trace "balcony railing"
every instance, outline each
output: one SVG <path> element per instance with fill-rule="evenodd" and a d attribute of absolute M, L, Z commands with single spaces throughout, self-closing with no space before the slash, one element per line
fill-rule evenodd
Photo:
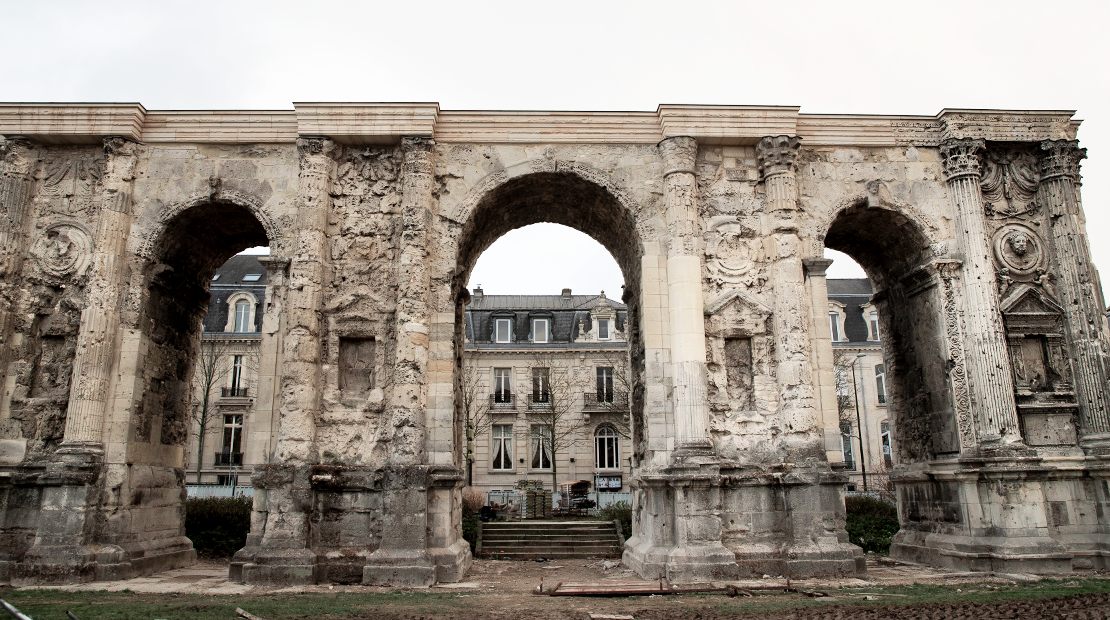
<path fill-rule="evenodd" d="M 516 410 L 517 406 L 515 394 L 507 392 L 502 392 L 489 395 L 489 407 L 491 411 Z"/>
<path fill-rule="evenodd" d="M 221 387 L 221 397 L 228 398 L 236 397 L 239 398 L 244 398 L 248 397 L 248 388 L 242 387 Z"/>
<path fill-rule="evenodd" d="M 528 398 L 528 409 L 551 409 L 552 405 L 552 397 L 550 393 L 531 393 Z"/>
<path fill-rule="evenodd" d="M 242 466 L 242 461 L 243 453 L 239 452 L 216 452 L 215 457 L 214 466 L 219 467 Z"/>
<path fill-rule="evenodd" d="M 621 392 L 612 392 L 607 394 L 595 392 L 586 392 L 584 395 L 584 409 L 590 411 L 624 411 L 628 409 L 628 398 L 627 393 Z"/>

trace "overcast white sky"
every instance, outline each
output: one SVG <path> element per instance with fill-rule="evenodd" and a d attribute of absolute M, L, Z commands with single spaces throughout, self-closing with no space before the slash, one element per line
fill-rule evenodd
<path fill-rule="evenodd" d="M 437 101 L 443 109 L 654 110 L 659 103 L 799 105 L 809 113 L 935 114 L 943 108 L 1074 109 L 1084 122 L 1078 136 L 1091 157 L 1084 165 L 1083 196 L 1096 265 L 1110 266 L 1110 208 L 1110 95 L 1107 76 L 1110 3 L 1053 1 L 841 2 L 763 0 L 759 2 L 638 1 L 482 2 L 342 2 L 308 1 L 66 2 L 5 0 L 0 4 L 7 61 L 0 64 L 0 101 L 139 101 L 149 109 L 291 109 L 293 101 Z M 565 270 L 537 277 L 537 260 L 524 252 L 539 247 L 533 238 L 514 247 L 496 269 L 475 274 L 489 293 L 601 289 L 614 298 L 622 281 L 594 280 L 596 259 L 543 261 Z M 586 249 L 549 231 L 543 236 L 566 256 Z M 499 251 L 521 232 L 506 236 L 486 253 Z M 541 285 L 542 290 L 520 290 L 522 283 Z"/>

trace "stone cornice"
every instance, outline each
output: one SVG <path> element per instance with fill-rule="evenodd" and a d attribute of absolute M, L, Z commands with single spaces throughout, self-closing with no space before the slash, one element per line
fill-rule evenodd
<path fill-rule="evenodd" d="M 403 136 L 434 138 L 437 143 L 578 144 L 654 144 L 673 136 L 696 137 L 700 146 L 753 146 L 764 136 L 785 135 L 802 137 L 807 148 L 832 146 L 879 147 L 909 146 L 936 147 L 945 139 L 977 138 L 992 141 L 1017 142 L 1074 139 L 1080 122 L 1068 111 L 982 110 L 946 109 L 934 116 L 890 115 L 802 114 L 796 106 L 660 105 L 655 112 L 589 111 L 442 111 L 437 103 L 295 103 L 293 110 L 230 110 L 148 111 L 139 103 L 0 103 L 0 136 L 23 137 L 44 144 L 95 144 L 108 135 L 146 143 L 292 143 L 300 136 L 322 136 L 347 145 L 396 145 Z"/>

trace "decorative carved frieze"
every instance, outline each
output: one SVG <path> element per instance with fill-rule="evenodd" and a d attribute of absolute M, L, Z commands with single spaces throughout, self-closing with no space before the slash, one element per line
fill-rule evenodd
<path fill-rule="evenodd" d="M 943 259 L 934 261 L 933 266 L 940 282 L 943 307 L 943 317 L 948 358 L 949 378 L 952 388 L 953 406 L 956 416 L 962 450 L 973 450 L 977 445 L 977 435 L 971 409 L 970 388 L 968 378 L 967 363 L 963 347 L 964 338 L 961 327 L 958 288 L 962 264 L 959 260 Z"/>
<path fill-rule="evenodd" d="M 759 168 L 764 178 L 779 174 L 793 173 L 802 137 L 781 135 L 764 137 L 757 146 L 756 152 Z"/>
<path fill-rule="evenodd" d="M 944 175 L 947 180 L 951 180 L 965 176 L 981 176 L 981 154 L 986 148 L 984 140 L 966 138 L 945 140 L 939 147 Z"/>
<path fill-rule="evenodd" d="M 1022 215 L 1034 210 L 1037 206 L 1033 199 L 1040 181 L 1039 167 L 1036 156 L 1031 152 L 1021 149 L 1005 149 L 1001 150 L 988 150 L 982 161 L 982 173 L 980 182 L 987 214 L 1011 217 Z"/>
<path fill-rule="evenodd" d="M 1079 181 L 1081 160 L 1086 158 L 1086 148 L 1080 148 L 1077 140 L 1046 140 L 1041 143 L 1042 156 L 1041 161 L 1041 174 L 1044 179 L 1048 179 L 1063 176 L 1075 181 Z"/>

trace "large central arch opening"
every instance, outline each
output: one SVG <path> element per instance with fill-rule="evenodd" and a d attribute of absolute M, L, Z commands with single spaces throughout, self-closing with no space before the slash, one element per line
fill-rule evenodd
<path fill-rule="evenodd" d="M 579 430 L 588 446 L 580 451 L 579 460 L 587 460 L 576 467 L 570 454 L 571 472 L 558 471 L 559 484 L 572 482 L 567 475 L 620 486 L 617 453 L 619 422 L 609 423 L 619 404 L 624 409 L 629 446 L 642 444 L 644 346 L 640 329 L 642 244 L 632 211 L 606 188 L 572 173 L 534 173 L 510 180 L 489 192 L 476 206 L 459 235 L 454 294 L 456 300 L 455 367 L 456 395 L 468 392 L 468 368 L 464 367 L 464 355 L 487 355 L 479 398 L 492 402 L 494 422 L 488 433 L 501 452 L 482 453 L 481 467 L 513 472 L 513 481 L 552 469 L 546 484 L 552 485 L 560 465 L 551 466 L 542 447 L 544 430 L 536 424 L 558 407 L 559 373 L 566 372 L 571 414 L 587 421 Z M 493 302 L 475 290 L 476 301 L 465 288 L 478 259 L 496 240 L 512 231 L 539 223 L 560 224 L 584 233 L 604 247 L 616 262 L 624 279 L 624 290 L 573 290 L 559 290 L 568 283 L 547 282 L 548 308 L 501 308 L 514 334 L 498 336 L 490 315 L 477 322 L 480 334 L 475 332 L 466 311 Z M 455 399 L 456 462 L 463 463 L 468 444 L 465 397 Z M 546 327 L 560 329 L 561 343 L 547 340 Z M 492 355 L 517 355 L 518 361 L 491 362 Z M 530 425 L 530 430 L 511 427 L 506 414 L 512 410 L 518 425 Z M 613 470 L 614 476 L 597 476 L 596 465 Z M 518 448 L 511 462 L 504 455 L 514 444 Z M 622 387 L 619 374 L 623 371 L 628 378 Z M 617 368 L 617 377 L 611 377 L 610 365 Z M 505 373 L 514 373 L 512 388 Z M 516 291 L 500 290 L 489 293 L 509 294 Z M 484 315 L 496 311 L 484 307 Z"/>
<path fill-rule="evenodd" d="M 922 226 L 902 213 L 869 206 L 864 202 L 841 211 L 830 225 L 824 241 L 826 247 L 846 254 L 860 265 L 873 285 L 874 293 L 868 304 L 867 330 L 875 329 L 873 338 L 881 343 L 885 408 L 889 423 L 888 433 L 895 464 L 910 464 L 959 453 L 960 447 L 953 393 L 949 383 L 943 314 L 943 293 L 935 275 L 923 268 L 932 260 L 930 242 Z M 872 376 L 860 377 L 855 378 L 875 388 Z M 869 321 L 872 308 L 878 323 L 872 328 Z M 876 437 L 883 430 L 877 427 L 867 430 Z M 834 321 L 834 351 L 837 337 Z M 830 303 L 830 314 L 836 311 Z"/>

